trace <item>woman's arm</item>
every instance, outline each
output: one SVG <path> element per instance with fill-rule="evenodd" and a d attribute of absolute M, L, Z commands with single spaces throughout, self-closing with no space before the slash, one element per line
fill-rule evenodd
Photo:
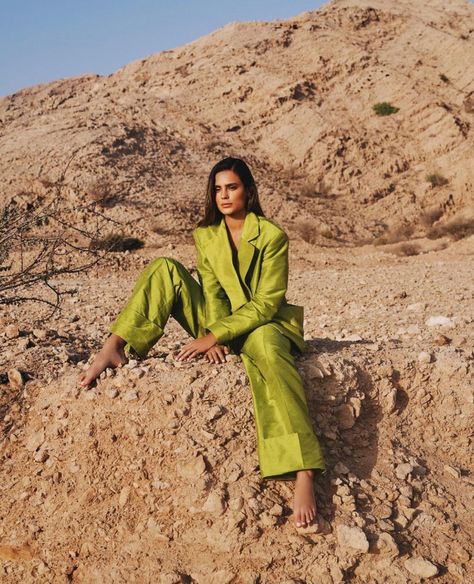
<path fill-rule="evenodd" d="M 264 252 L 260 277 L 258 287 L 252 299 L 230 315 L 215 321 L 206 328 L 214 334 L 220 344 L 225 343 L 241 335 L 249 332 L 261 325 L 271 321 L 278 310 L 286 294 L 288 283 L 288 237 L 285 232 L 280 232 L 277 237 L 269 242 Z"/>

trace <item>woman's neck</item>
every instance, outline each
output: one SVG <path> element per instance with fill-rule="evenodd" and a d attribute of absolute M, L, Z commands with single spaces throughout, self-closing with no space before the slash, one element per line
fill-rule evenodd
<path fill-rule="evenodd" d="M 235 217 L 229 215 L 225 215 L 224 218 L 225 222 L 227 226 L 232 232 L 237 231 L 237 232 L 243 229 L 243 227 L 247 213 L 248 212 L 244 211 L 245 214 L 243 216 Z"/>

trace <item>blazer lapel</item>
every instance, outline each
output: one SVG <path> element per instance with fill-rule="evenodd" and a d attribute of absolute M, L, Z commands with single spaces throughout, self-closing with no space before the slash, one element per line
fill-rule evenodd
<path fill-rule="evenodd" d="M 250 290 L 245 280 L 253 259 L 257 252 L 256 246 L 252 242 L 260 234 L 260 227 L 257 215 L 253 212 L 248 212 L 246 216 L 239 246 L 238 255 L 239 270 L 242 281 L 250 293 Z M 228 243 L 230 245 L 229 240 Z"/>
<path fill-rule="evenodd" d="M 211 262 L 217 269 L 222 284 L 227 291 L 234 310 L 247 302 L 251 296 L 251 291 L 245 279 L 252 264 L 253 258 L 257 253 L 257 249 L 252 241 L 256 239 L 261 231 L 257 215 L 253 212 L 247 212 L 238 251 L 238 263 L 239 273 L 234 269 L 232 248 L 230 243 L 224 218 L 223 216 L 215 228 L 215 238 L 212 238 L 206 246 L 206 250 L 209 255 Z"/>

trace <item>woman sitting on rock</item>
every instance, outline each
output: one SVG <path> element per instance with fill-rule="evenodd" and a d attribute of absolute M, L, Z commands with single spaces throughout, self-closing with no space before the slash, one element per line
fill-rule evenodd
<path fill-rule="evenodd" d="M 111 334 L 88 370 L 81 375 L 81 385 L 88 386 L 108 367 L 115 367 L 128 361 L 126 353 L 132 348 L 142 359 L 163 334 L 169 315 L 173 316 L 194 339 L 183 345 L 175 358 L 185 362 L 201 354 L 207 362 L 222 363 L 229 352 L 240 355 L 249 379 L 254 407 L 260 474 L 267 479 L 295 480 L 293 508 L 295 525 L 301 527 L 310 525 L 316 519 L 316 505 L 313 487 L 315 471 L 324 471 L 325 465 L 318 440 L 312 427 L 301 378 L 295 366 L 293 352 L 303 353 L 305 346 L 303 335 L 303 307 L 288 303 L 285 296 L 288 282 L 288 237 L 283 229 L 263 215 L 252 173 L 242 159 L 228 157 L 217 163 L 210 172 L 207 188 L 204 217 L 193 231 L 197 252 L 198 283 L 178 260 L 162 256 L 150 263 L 141 273 L 130 298 L 110 329 Z"/>

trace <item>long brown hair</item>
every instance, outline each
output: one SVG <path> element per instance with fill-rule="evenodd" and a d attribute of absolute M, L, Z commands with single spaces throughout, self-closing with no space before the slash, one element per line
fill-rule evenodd
<path fill-rule="evenodd" d="M 233 171 L 237 174 L 244 185 L 247 197 L 246 200 L 246 210 L 255 212 L 257 215 L 265 216 L 260 205 L 256 183 L 250 170 L 246 163 L 242 159 L 231 157 L 226 157 L 215 164 L 209 174 L 205 199 L 205 206 L 204 217 L 198 222 L 197 226 L 201 227 L 218 224 L 223 215 L 219 210 L 216 203 L 215 176 L 218 172 L 225 170 L 229 170 Z"/>

